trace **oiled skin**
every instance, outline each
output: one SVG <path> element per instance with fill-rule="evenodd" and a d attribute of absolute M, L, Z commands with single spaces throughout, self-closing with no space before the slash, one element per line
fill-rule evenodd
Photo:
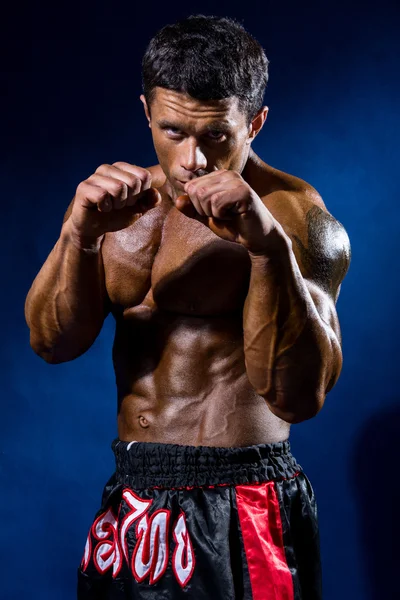
<path fill-rule="evenodd" d="M 116 318 L 116 333 L 113 351 L 118 397 L 118 432 L 120 439 L 211 446 L 241 446 L 285 440 L 289 437 L 290 424 L 275 416 L 269 409 L 265 400 L 254 391 L 247 377 L 244 359 L 242 311 L 248 288 L 251 265 L 248 253 L 241 245 L 222 240 L 201 223 L 178 212 L 162 181 L 166 179 L 159 166 L 151 167 L 153 183 L 162 192 L 163 202 L 122 231 L 106 234 L 102 249 L 107 293 L 110 301 L 110 309 Z M 308 245 L 306 215 L 314 207 L 326 214 L 326 208 L 316 191 L 302 180 L 272 168 L 252 152 L 241 175 L 257 193 L 294 243 L 293 248 L 299 267 L 303 269 L 300 247 Z"/>

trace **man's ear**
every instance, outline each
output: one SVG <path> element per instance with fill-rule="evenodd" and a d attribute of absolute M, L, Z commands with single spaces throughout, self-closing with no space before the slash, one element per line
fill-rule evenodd
<path fill-rule="evenodd" d="M 149 123 L 149 127 L 151 127 L 151 117 L 150 113 L 149 108 L 146 101 L 145 97 L 143 94 L 139 97 L 142 102 L 144 106 L 144 109 L 146 117 Z"/>
<path fill-rule="evenodd" d="M 269 109 L 267 106 L 263 106 L 258 112 L 253 119 L 249 127 L 249 135 L 246 144 L 250 144 L 262 128 L 266 120 L 268 113 Z"/>

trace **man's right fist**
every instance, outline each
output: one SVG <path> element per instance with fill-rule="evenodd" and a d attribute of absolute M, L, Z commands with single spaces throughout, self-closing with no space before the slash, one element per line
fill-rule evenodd
<path fill-rule="evenodd" d="M 70 218 L 74 234 L 82 238 L 97 239 L 105 233 L 121 230 L 130 225 L 133 221 L 144 213 L 158 205 L 161 201 L 161 196 L 157 189 L 151 187 L 152 179 L 151 173 L 146 169 L 123 162 L 117 162 L 112 165 L 104 164 L 97 168 L 94 174 L 78 185 Z"/>

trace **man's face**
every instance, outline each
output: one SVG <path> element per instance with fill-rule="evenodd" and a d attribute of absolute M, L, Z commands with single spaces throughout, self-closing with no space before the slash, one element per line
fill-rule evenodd
<path fill-rule="evenodd" d="M 141 97 L 152 132 L 155 150 L 160 164 L 176 195 L 182 194 L 184 190 L 184 183 L 196 177 L 204 175 L 218 169 L 226 169 L 242 172 L 248 156 L 251 140 L 254 136 L 252 125 L 247 126 L 245 114 L 238 109 L 236 97 L 221 100 L 207 101 L 199 101 L 185 94 L 157 87 L 149 112 L 143 95 Z"/>

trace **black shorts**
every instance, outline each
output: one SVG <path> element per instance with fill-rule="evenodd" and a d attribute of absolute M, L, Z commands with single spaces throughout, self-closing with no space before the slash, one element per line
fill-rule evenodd
<path fill-rule="evenodd" d="M 78 600 L 130 599 L 250 600 L 318 600 L 322 599 L 319 542 L 316 502 L 310 482 L 290 452 L 289 442 L 230 448 L 202 447 L 136 442 L 127 443 L 115 440 L 112 445 L 116 459 L 116 472 L 105 486 L 101 507 L 89 532 L 82 561 L 78 571 Z"/>

